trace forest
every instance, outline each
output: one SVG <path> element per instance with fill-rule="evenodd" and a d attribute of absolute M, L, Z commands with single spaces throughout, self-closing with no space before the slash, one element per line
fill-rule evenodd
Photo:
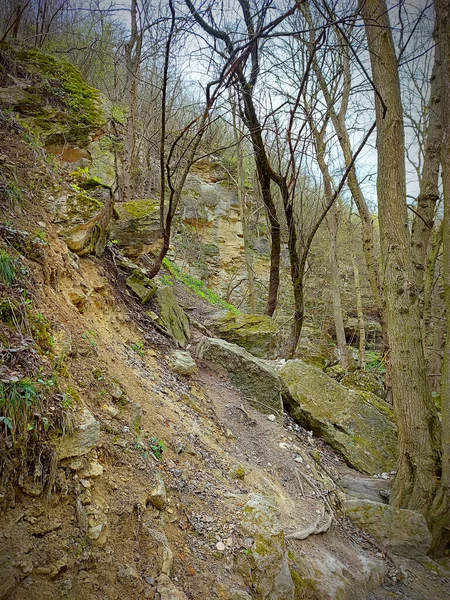
<path fill-rule="evenodd" d="M 169 342 L 188 364 L 194 358 L 201 373 L 203 358 L 222 365 L 253 408 L 264 404 L 265 368 L 280 373 L 279 403 L 261 411 L 276 421 L 291 418 L 332 447 L 349 466 L 372 476 L 387 470 L 392 478 L 387 506 L 421 515 L 430 537 L 427 555 L 448 558 L 450 543 L 450 145 L 450 2 L 444 0 L 111 0 L 0 0 L 0 311 L 0 454 L 3 482 L 36 478 L 36 456 L 41 464 L 42 499 L 58 492 L 57 463 L 86 452 L 55 453 L 52 439 L 72 431 L 80 405 L 108 412 L 111 422 L 133 403 L 120 405 L 126 395 L 113 377 L 121 379 L 120 364 L 114 368 L 114 335 L 98 333 L 110 317 L 117 328 L 130 327 L 126 344 L 137 361 L 167 360 Z M 364 465 L 340 447 L 338 423 L 332 436 L 318 416 L 306 416 L 303 403 L 309 370 L 291 374 L 295 362 L 317 368 L 318 403 L 329 394 L 331 413 L 341 410 L 337 399 L 342 386 L 370 396 L 390 424 L 374 428 L 375 446 L 365 453 L 375 460 L 377 442 L 395 434 L 393 468 Z M 255 584 L 249 596 L 215 591 L 224 600 L 252 598 L 333 598 L 294 579 L 292 584 Z M 219 337 L 264 361 L 238 375 L 211 340 Z M 159 468 L 165 446 L 159 434 L 145 445 L 141 417 L 135 427 L 134 452 L 149 453 Z M 55 351 L 61 331 L 76 332 L 87 351 Z M 187 596 L 168 590 L 150 598 L 210 598 L 201 588 L 185 589 Z M 246 388 L 252 369 L 261 369 L 259 390 Z M 174 368 L 183 381 L 197 371 L 196 364 Z M 11 586 L 0 584 L 0 598 L 14 598 Z M 76 374 L 80 357 L 92 384 Z M 202 414 L 190 388 L 189 410 Z M 236 409 L 252 425 L 245 403 Z M 183 396 L 185 383 L 174 383 L 174 393 Z M 73 319 L 63 306 L 66 299 L 78 317 Z M 116 398 L 106 410 L 101 394 Z M 254 572 L 271 571 L 256 560 Z M 116 439 L 118 434 L 102 424 L 100 429 Z M 366 590 L 347 597 L 367 598 Z M 218 541 L 218 553 L 229 547 Z"/>

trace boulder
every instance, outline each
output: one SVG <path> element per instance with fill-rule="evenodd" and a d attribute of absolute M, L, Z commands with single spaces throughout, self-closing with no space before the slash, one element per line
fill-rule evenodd
<path fill-rule="evenodd" d="M 161 574 L 158 578 L 158 582 L 157 589 L 160 596 L 161 600 L 188 600 L 184 592 L 175 586 L 167 575 Z"/>
<path fill-rule="evenodd" d="M 171 366 L 173 370 L 177 373 L 186 377 L 189 377 L 194 374 L 197 370 L 197 366 L 192 356 L 187 352 L 178 350 L 172 353 L 171 360 Z"/>
<path fill-rule="evenodd" d="M 199 357 L 219 365 L 229 373 L 231 381 L 242 391 L 247 401 L 255 408 L 264 414 L 274 414 L 281 421 L 283 413 L 282 390 L 282 382 L 274 369 L 239 346 L 220 339 L 207 338 L 199 345 Z"/>
<path fill-rule="evenodd" d="M 342 385 L 350 389 L 353 389 L 357 391 L 361 391 L 370 392 L 382 398 L 384 397 L 384 387 L 382 382 L 373 372 L 357 370 L 352 372 L 347 373 L 341 380 Z"/>
<path fill-rule="evenodd" d="M 288 565 L 288 555 L 285 543 L 285 534 L 281 523 L 279 510 L 276 504 L 270 499 L 258 494 L 251 494 L 250 498 L 243 508 L 242 527 L 245 533 L 253 539 L 253 544 L 247 553 L 247 559 L 250 563 L 251 583 L 259 598 L 273 600 L 294 600 L 294 585 Z"/>
<path fill-rule="evenodd" d="M 147 303 L 155 294 L 157 289 L 156 283 L 152 280 L 145 276 L 143 272 L 139 270 L 135 270 L 132 275 L 127 278 L 126 283 L 127 287 L 133 291 L 139 299 L 142 305 Z"/>
<path fill-rule="evenodd" d="M 262 358 L 272 358 L 276 355 L 278 330 L 271 318 L 265 315 L 245 314 L 237 314 L 230 311 L 217 313 L 212 320 L 206 324 L 213 334 L 231 343 L 239 345 L 255 356 Z"/>
<path fill-rule="evenodd" d="M 340 478 L 339 482 L 341 486 L 345 491 L 347 495 L 364 500 L 370 500 L 376 502 L 382 503 L 389 497 L 389 493 L 392 482 L 388 479 L 380 478 L 357 478 L 349 475 L 345 475 Z"/>
<path fill-rule="evenodd" d="M 418 559 L 426 555 L 431 545 L 432 538 L 423 515 L 415 511 L 404 509 L 399 509 L 392 506 L 367 500 L 350 499 L 343 503 L 347 516 L 360 528 L 368 532 L 385 548 L 394 554 L 413 559 Z"/>
<path fill-rule="evenodd" d="M 86 407 L 80 412 L 74 414 L 74 426 L 72 432 L 68 435 L 62 436 L 57 442 L 56 449 L 59 460 L 70 457 L 81 456 L 88 453 L 99 441 L 100 433 L 100 423 Z"/>
<path fill-rule="evenodd" d="M 304 343 L 300 342 L 297 347 L 294 355 L 307 363 L 322 369 L 328 368 L 336 364 L 339 359 L 335 345 L 327 344 L 313 343 L 308 341 Z"/>
<path fill-rule="evenodd" d="M 396 462 L 396 429 L 392 407 L 372 393 L 359 393 L 349 390 L 317 368 L 298 360 L 289 360 L 279 371 L 279 375 L 289 391 L 285 398 L 291 416 L 301 425 L 313 431 L 342 455 L 348 464 L 365 473 L 371 475 L 392 470 Z"/>
<path fill-rule="evenodd" d="M 154 299 L 159 308 L 159 317 L 157 322 L 181 347 L 185 347 L 190 337 L 190 329 L 188 316 L 178 304 L 171 286 L 163 286 L 157 290 Z"/>
<path fill-rule="evenodd" d="M 118 217 L 113 228 L 112 237 L 120 247 L 127 249 L 127 253 L 134 255 L 138 255 L 144 252 L 145 246 L 149 246 L 161 238 L 160 221 L 160 207 L 159 200 L 145 199 L 138 199 L 127 202 L 118 203 L 114 206 Z"/>

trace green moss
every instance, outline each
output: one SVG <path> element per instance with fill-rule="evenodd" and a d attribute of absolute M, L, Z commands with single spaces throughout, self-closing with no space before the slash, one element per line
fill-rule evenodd
<path fill-rule="evenodd" d="M 234 314 L 240 314 L 240 311 L 235 307 L 224 300 L 214 292 L 207 287 L 204 282 L 184 272 L 176 265 L 168 259 L 166 257 L 163 261 L 163 266 L 179 281 L 185 285 L 195 293 L 199 297 L 214 305 L 224 308 Z"/>
<path fill-rule="evenodd" d="M 139 199 L 130 201 L 122 205 L 121 208 L 133 218 L 140 219 L 153 214 L 154 213 L 159 212 L 159 201 L 155 200 L 147 199 Z"/>
<path fill-rule="evenodd" d="M 30 311 L 28 313 L 28 318 L 33 338 L 38 347 L 45 352 L 51 350 L 53 346 L 53 338 L 50 331 L 50 325 L 46 318 L 40 313 L 34 313 Z"/>
<path fill-rule="evenodd" d="M 302 577 L 296 570 L 290 568 L 290 573 L 294 584 L 295 590 L 295 600 L 318 600 L 319 598 L 315 581 L 313 579 L 309 578 Z"/>
<path fill-rule="evenodd" d="M 52 134 L 52 139 L 47 143 L 58 143 L 67 142 L 86 143 L 90 141 L 90 134 L 104 126 L 105 120 L 100 104 L 99 91 L 87 85 L 78 69 L 65 59 L 57 58 L 35 49 L 18 51 L 10 49 L 11 55 L 18 63 L 21 70 L 26 72 L 28 76 L 32 81 L 31 92 L 39 110 L 35 115 L 24 119 L 35 134 L 41 135 L 45 132 Z M 45 106 L 46 99 L 51 103 L 52 107 Z"/>

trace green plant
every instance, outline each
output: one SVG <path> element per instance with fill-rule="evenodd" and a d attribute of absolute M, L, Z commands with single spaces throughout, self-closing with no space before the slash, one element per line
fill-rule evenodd
<path fill-rule="evenodd" d="M 95 331 L 90 330 L 86 330 L 81 336 L 82 338 L 87 340 L 92 347 L 96 347 L 97 346 L 96 335 L 97 335 Z"/>
<path fill-rule="evenodd" d="M 176 265 L 168 259 L 164 257 L 163 265 L 176 279 L 185 285 L 195 293 L 199 297 L 214 305 L 227 309 L 235 314 L 239 314 L 240 312 L 237 308 L 224 300 L 218 295 L 206 286 L 204 282 L 184 272 Z"/>
<path fill-rule="evenodd" d="M 42 398 L 41 381 L 34 381 L 30 378 L 25 378 L 20 381 L 0 382 L 0 421 L 11 434 L 12 439 L 15 440 L 17 436 L 33 429 L 33 416 L 36 411 L 39 410 Z"/>
<path fill-rule="evenodd" d="M 138 341 L 138 342 L 132 344 L 132 348 L 139 356 L 144 357 L 145 355 L 145 349 L 144 345 L 142 341 Z"/>
<path fill-rule="evenodd" d="M 386 371 L 385 360 L 382 354 L 375 351 L 366 351 L 366 370 L 371 371 L 376 371 L 381 374 L 384 374 Z"/>
<path fill-rule="evenodd" d="M 103 380 L 104 379 L 104 375 L 102 369 L 98 368 L 94 368 L 92 372 L 95 379 L 99 381 Z"/>
<path fill-rule="evenodd" d="M 18 270 L 16 261 L 4 249 L 0 249 L 0 279 L 7 287 L 12 285 L 17 282 L 18 276 Z"/>
<path fill-rule="evenodd" d="M 9 206 L 14 209 L 23 202 L 23 193 L 22 189 L 17 186 L 14 182 L 10 182 L 5 186 L 1 186 L 0 190 L 3 197 Z"/>
<path fill-rule="evenodd" d="M 150 449 L 153 454 L 158 461 L 162 458 L 163 451 L 167 448 L 162 440 L 155 436 L 152 436 L 149 441 L 150 445 Z"/>

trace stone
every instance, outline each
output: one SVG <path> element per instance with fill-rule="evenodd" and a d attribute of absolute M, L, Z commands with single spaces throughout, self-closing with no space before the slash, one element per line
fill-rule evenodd
<path fill-rule="evenodd" d="M 66 458 L 80 456 L 88 453 L 91 449 L 97 445 L 100 437 L 100 423 L 88 409 L 85 408 L 80 411 L 74 413 L 74 427 L 70 434 L 64 435 L 60 438 L 56 440 L 56 449 L 59 460 Z"/>
<path fill-rule="evenodd" d="M 373 373 L 366 371 L 357 370 L 346 374 L 342 379 L 341 382 L 345 387 L 358 391 L 370 392 L 382 398 L 384 398 L 385 393 L 382 381 Z"/>
<path fill-rule="evenodd" d="M 155 294 L 157 289 L 156 283 L 152 280 L 145 276 L 145 274 L 138 270 L 135 270 L 132 275 L 127 278 L 126 283 L 127 287 L 133 291 L 139 299 L 142 305 L 146 304 Z"/>
<path fill-rule="evenodd" d="M 114 400 L 120 400 L 124 394 L 124 392 L 120 385 L 116 382 L 113 381 L 111 384 L 111 396 L 112 396 Z"/>
<path fill-rule="evenodd" d="M 157 474 L 157 483 L 150 491 L 147 498 L 147 503 L 149 503 L 159 510 L 164 510 L 167 504 L 167 495 L 165 485 L 161 475 Z"/>
<path fill-rule="evenodd" d="M 281 523 L 279 510 L 275 502 L 266 497 L 256 494 L 252 494 L 243 509 L 242 526 L 244 532 L 253 538 L 253 543 L 246 553 L 251 569 L 252 586 L 261 600 L 294 600 L 294 583 L 290 573 L 284 531 Z"/>
<path fill-rule="evenodd" d="M 159 308 L 159 317 L 157 322 L 181 347 L 185 347 L 190 337 L 190 333 L 189 320 L 186 314 L 178 304 L 171 286 L 163 286 L 157 290 L 154 299 Z"/>
<path fill-rule="evenodd" d="M 289 391 L 285 396 L 285 403 L 292 418 L 305 428 L 311 430 L 329 444 L 344 457 L 347 463 L 364 473 L 371 475 L 391 470 L 395 467 L 397 442 L 393 408 L 373 394 L 349 390 L 335 380 L 328 377 L 322 370 L 298 360 L 289 360 L 278 372 Z"/>
<path fill-rule="evenodd" d="M 219 582 L 216 587 L 217 597 L 221 600 L 252 600 L 252 597 L 248 593 L 232 584 L 228 582 Z"/>
<path fill-rule="evenodd" d="M 98 477 L 102 475 L 104 470 L 103 466 L 95 460 L 89 462 L 87 468 L 83 469 L 80 473 L 80 477 L 87 478 L 94 478 Z"/>
<path fill-rule="evenodd" d="M 226 547 L 224 543 L 222 541 L 218 541 L 216 545 L 216 549 L 221 552 L 225 551 Z"/>
<path fill-rule="evenodd" d="M 238 465 L 234 465 L 230 470 L 230 476 L 234 479 L 238 479 L 243 480 L 244 478 L 247 473 L 247 471 L 244 466 L 243 466 L 239 464 Z"/>
<path fill-rule="evenodd" d="M 167 575 L 162 574 L 158 577 L 157 590 L 160 595 L 160 600 L 188 600 L 188 599 L 184 592 L 175 586 Z"/>
<path fill-rule="evenodd" d="M 340 484 L 347 494 L 353 497 L 365 500 L 371 500 L 377 502 L 383 502 L 388 495 L 391 484 L 391 482 L 382 478 L 358 478 L 347 475 L 345 475 L 340 478 L 339 482 Z"/>
<path fill-rule="evenodd" d="M 94 540 L 94 541 L 98 540 L 103 530 L 103 524 L 99 524 L 94 526 L 89 527 L 87 534 L 89 539 Z"/>
<path fill-rule="evenodd" d="M 431 535 L 427 527 L 426 521 L 423 515 L 415 511 L 404 509 L 399 509 L 389 505 L 368 500 L 351 499 L 344 502 L 344 506 L 347 515 L 357 526 L 371 534 L 386 550 L 397 555 L 412 559 L 418 559 L 426 555 L 431 545 Z"/>
<path fill-rule="evenodd" d="M 58 331 L 53 332 L 52 337 L 53 339 L 52 352 L 56 357 L 61 358 L 72 355 L 72 337 L 70 332 L 62 328 Z M 84 297 L 82 300 L 86 299 Z"/>
<path fill-rule="evenodd" d="M 322 343 L 322 344 L 310 342 L 304 343 L 301 341 L 298 345 L 295 352 L 295 356 L 307 363 L 322 369 L 330 368 L 338 362 L 338 357 L 336 348 L 334 345 Z"/>
<path fill-rule="evenodd" d="M 197 366 L 194 359 L 192 357 L 189 352 L 186 352 L 177 350 L 172 354 L 170 362 L 172 370 L 183 376 L 188 377 L 192 376 L 193 374 L 197 372 Z"/>
<path fill-rule="evenodd" d="M 213 319 L 205 324 L 211 331 L 214 335 L 227 341 L 239 345 L 255 356 L 262 358 L 273 358 L 276 353 L 278 341 L 278 329 L 270 317 L 263 315 L 247 314 L 243 313 L 237 314 L 230 311 L 217 313 Z"/>
<path fill-rule="evenodd" d="M 125 249 L 126 254 L 137 256 L 145 251 L 145 246 L 151 245 L 161 238 L 160 219 L 160 205 L 159 200 L 145 199 L 136 199 L 128 202 L 116 203 L 115 210 L 118 218 L 114 225 L 111 236 L 120 247 Z"/>
<path fill-rule="evenodd" d="M 282 420 L 283 412 L 283 404 L 282 397 L 283 385 L 280 378 L 274 369 L 239 346 L 219 339 L 211 338 L 205 338 L 198 347 L 199 357 L 205 360 L 219 365 L 227 371 L 233 384 L 241 390 L 249 404 L 263 414 L 275 414 L 278 420 Z"/>

